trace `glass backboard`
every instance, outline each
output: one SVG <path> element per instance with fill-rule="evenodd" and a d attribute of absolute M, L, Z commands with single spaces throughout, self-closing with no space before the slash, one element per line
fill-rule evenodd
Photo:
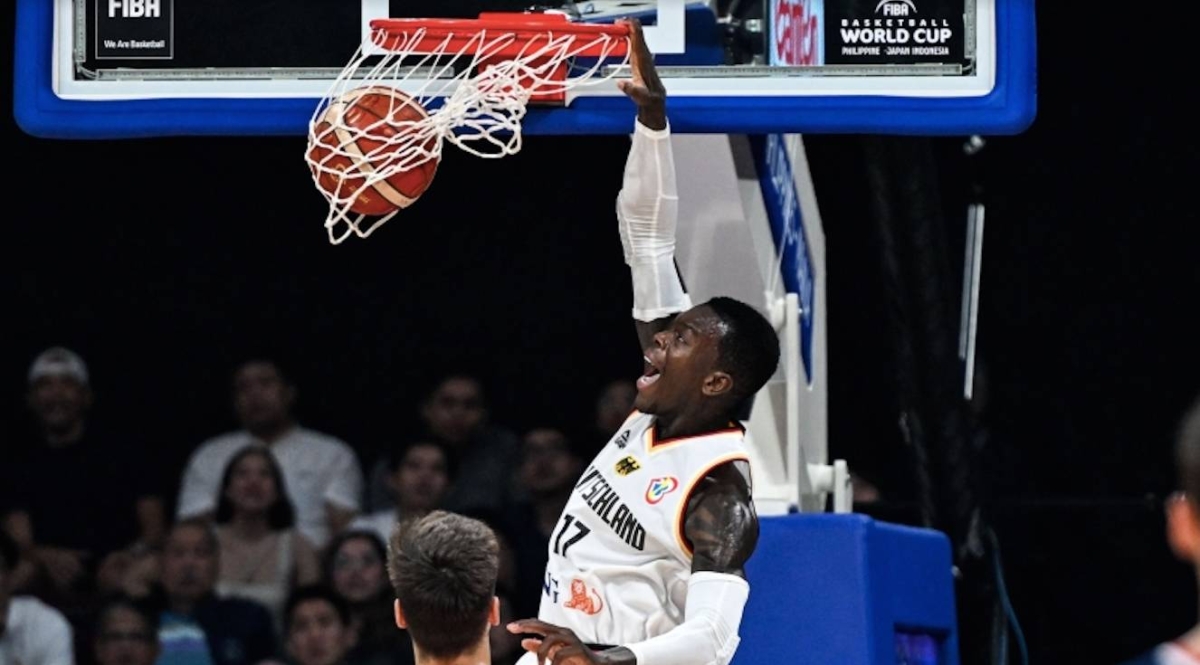
<path fill-rule="evenodd" d="M 483 11 L 558 11 L 576 21 L 609 22 L 626 15 L 640 17 L 669 93 L 673 128 L 679 133 L 796 133 L 1013 134 L 1024 130 L 1034 118 L 1036 49 L 1033 0 L 598 0 L 537 5 L 509 0 L 440 0 L 434 3 L 386 0 L 17 0 L 15 115 L 21 128 L 34 136 L 75 139 L 187 135 L 303 135 L 318 100 L 365 37 L 371 19 L 383 17 L 472 17 Z M 629 105 L 611 81 L 579 89 L 564 106 L 532 108 L 523 128 L 529 134 L 628 133 Z"/>

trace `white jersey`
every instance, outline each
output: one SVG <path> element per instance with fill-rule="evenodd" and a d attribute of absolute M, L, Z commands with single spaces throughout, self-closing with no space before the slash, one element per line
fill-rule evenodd
<path fill-rule="evenodd" d="M 747 460 L 743 429 L 738 425 L 699 436 L 656 440 L 655 416 L 634 412 L 587 468 L 576 485 L 551 536 L 539 619 L 573 630 L 583 642 L 595 645 L 620 645 L 643 641 L 671 630 L 682 623 L 693 554 L 683 532 L 683 516 L 693 487 L 716 466 L 735 460 Z"/>

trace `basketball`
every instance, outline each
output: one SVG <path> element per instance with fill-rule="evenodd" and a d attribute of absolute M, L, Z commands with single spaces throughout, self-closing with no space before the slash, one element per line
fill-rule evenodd
<path fill-rule="evenodd" d="M 428 112 L 415 99 L 391 87 L 373 86 L 349 91 L 331 102 L 319 118 L 310 136 L 307 160 L 319 187 L 334 200 L 346 202 L 352 212 L 374 216 L 385 215 L 410 205 L 422 195 L 431 183 L 439 164 L 438 135 L 423 131 Z"/>

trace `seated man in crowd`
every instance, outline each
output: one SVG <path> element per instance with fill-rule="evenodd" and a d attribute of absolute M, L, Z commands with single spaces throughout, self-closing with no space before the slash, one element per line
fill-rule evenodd
<path fill-rule="evenodd" d="M 461 512 L 471 510 L 502 511 L 510 499 L 511 482 L 518 446 L 517 438 L 513 432 L 490 421 L 485 391 L 480 379 L 472 375 L 455 373 L 442 377 L 420 402 L 419 415 L 428 439 L 444 445 L 451 455 L 450 463 L 456 470 L 456 476 L 443 503 L 445 508 Z M 392 500 L 387 489 L 387 460 L 381 460 L 372 471 L 371 492 L 373 508 L 379 510 L 392 507 Z"/>
<path fill-rule="evenodd" d="M 253 665 L 273 656 L 276 648 L 275 633 L 272 619 L 266 608 L 253 601 L 237 598 L 219 598 L 215 592 L 219 568 L 218 543 L 210 524 L 200 520 L 185 520 L 173 526 L 168 533 L 161 557 L 159 584 L 152 597 L 144 600 L 161 607 L 159 634 L 162 652 L 158 665 Z"/>
<path fill-rule="evenodd" d="M 384 543 L 389 541 L 399 519 L 423 514 L 441 506 L 453 476 L 451 471 L 449 454 L 442 445 L 429 441 L 417 440 L 406 445 L 389 455 L 389 474 L 386 480 L 392 501 L 392 506 L 357 518 L 350 524 L 350 529 L 374 531 Z"/>
<path fill-rule="evenodd" d="M 551 427 L 534 427 L 523 437 L 517 476 L 526 496 L 510 510 L 506 520 L 513 532 L 511 540 L 514 551 L 516 581 L 513 598 L 514 610 L 519 617 L 536 616 L 541 600 L 550 538 L 575 485 L 584 471 L 584 460 L 575 450 L 572 442 L 559 429 Z"/>
<path fill-rule="evenodd" d="M 88 369 L 80 355 L 58 346 L 44 351 L 33 362 L 28 373 L 28 406 L 35 420 L 36 432 L 27 446 L 7 448 L 0 462 L 0 484 L 4 489 L 6 505 L 0 506 L 4 530 L 19 544 L 25 562 L 13 581 L 19 589 L 33 593 L 75 617 L 87 616 L 93 609 L 95 574 L 105 555 L 130 547 L 152 547 L 160 544 L 165 525 L 163 501 L 145 481 L 155 473 L 134 473 L 135 469 L 147 470 L 147 451 L 92 425 L 90 415 L 92 400 Z"/>
<path fill-rule="evenodd" d="M 299 426 L 292 413 L 297 391 L 276 363 L 264 359 L 243 363 L 234 373 L 233 388 L 234 410 L 243 429 L 214 438 L 202 444 L 193 454 L 186 466 L 176 512 L 180 519 L 195 517 L 211 518 L 215 509 L 223 472 L 231 458 L 246 445 L 263 445 L 269 448 L 282 469 L 288 494 L 296 512 L 296 528 L 319 550 L 331 536 L 345 528 L 360 509 L 363 487 L 362 471 L 355 452 L 342 440 Z"/>
<path fill-rule="evenodd" d="M 0 530 L 0 665 L 74 665 L 72 629 L 61 613 L 35 598 L 26 596 L 12 596 L 11 591 L 11 573 L 16 569 L 19 559 L 19 550 L 15 542 Z"/>
<path fill-rule="evenodd" d="M 347 657 L 356 640 L 350 623 L 350 611 L 344 600 L 331 590 L 323 586 L 311 585 L 297 588 L 288 600 L 285 611 L 286 651 L 290 661 L 296 665 L 347 665 Z"/>
<path fill-rule="evenodd" d="M 97 665 L 154 665 L 161 652 L 158 633 L 159 623 L 157 614 L 145 605 L 123 596 L 117 596 L 106 601 L 97 612 L 93 633 L 95 661 Z"/>

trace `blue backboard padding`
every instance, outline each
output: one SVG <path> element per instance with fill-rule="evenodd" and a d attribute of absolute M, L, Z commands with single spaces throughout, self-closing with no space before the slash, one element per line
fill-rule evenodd
<path fill-rule="evenodd" d="M 1036 45 L 1034 0 L 1000 0 L 996 2 L 997 59 L 995 88 L 986 96 L 964 98 L 931 98 L 855 96 L 763 97 L 677 97 L 670 101 L 672 129 L 684 133 L 870 133 L 918 135 L 1017 134 L 1032 124 L 1036 111 Z M 17 0 L 14 78 L 14 114 L 18 125 L 30 135 L 47 138 L 96 139 L 197 135 L 305 135 L 316 101 L 311 98 L 96 100 L 65 100 L 52 90 L 53 0 Z M 625 134 L 632 130 L 633 114 L 628 100 L 620 97 L 588 97 L 576 99 L 569 108 L 531 108 L 523 124 L 528 134 Z"/>
<path fill-rule="evenodd" d="M 810 664 L 815 665 L 895 665 L 896 631 L 932 635 L 938 646 L 938 664 L 959 664 L 955 602 L 950 545 L 944 533 L 880 522 L 862 515 L 800 514 L 762 518 L 759 545 L 745 569 L 752 588 L 740 630 L 742 641 L 732 665 Z"/>

